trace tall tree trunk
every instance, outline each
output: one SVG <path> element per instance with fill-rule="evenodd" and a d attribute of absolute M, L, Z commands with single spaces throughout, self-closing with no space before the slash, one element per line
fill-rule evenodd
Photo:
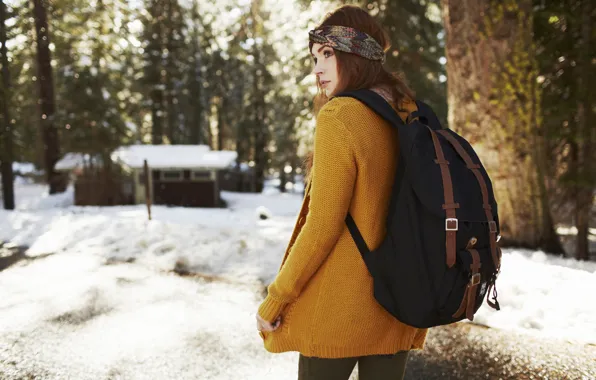
<path fill-rule="evenodd" d="M 167 126 L 165 130 L 165 136 L 168 140 L 170 144 L 175 144 L 175 136 L 177 128 L 177 115 L 175 103 L 175 60 L 174 53 L 175 49 L 174 32 L 175 25 L 174 20 L 174 0 L 169 0 L 165 3 L 167 8 L 166 27 L 167 31 L 166 36 L 166 48 L 168 51 L 166 65 L 165 64 L 166 72 L 166 86 L 165 95 L 167 104 L 167 108 L 166 112 L 167 116 Z"/>
<path fill-rule="evenodd" d="M 174 92 L 172 83 L 168 82 L 168 88 L 166 92 L 167 102 L 167 117 L 168 123 L 165 135 L 167 138 L 170 144 L 176 144 L 177 140 L 176 136 L 178 129 L 178 120 L 177 116 Z"/>
<path fill-rule="evenodd" d="M 2 63 L 2 87 L 0 97 L 1 106 L 0 111 L 0 173 L 2 177 L 2 185 L 3 205 L 5 209 L 10 210 L 15 209 L 13 170 L 12 166 L 13 162 L 13 137 L 12 124 L 9 113 L 10 91 L 10 83 L 6 43 L 7 39 L 6 23 L 7 13 L 6 6 L 3 0 L 0 0 L 0 38 Z"/>
<path fill-rule="evenodd" d="M 210 148 L 211 150 L 215 150 L 215 143 L 213 129 L 211 123 L 211 119 L 213 114 L 214 104 L 213 105 L 214 99 L 212 98 L 211 97 L 207 107 L 208 112 L 207 115 L 207 144 Z"/>
<path fill-rule="evenodd" d="M 286 163 L 282 163 L 279 168 L 280 172 L 280 177 L 279 175 L 280 182 L 279 187 L 278 187 L 281 193 L 285 193 L 286 191 L 286 185 L 288 181 L 288 175 L 285 171 L 285 166 L 287 165 Z"/>
<path fill-rule="evenodd" d="M 151 22 L 149 26 L 150 32 L 148 39 L 149 40 L 148 53 L 149 66 L 146 75 L 148 76 L 147 80 L 150 87 L 151 111 L 152 118 L 151 135 L 151 140 L 154 145 L 162 144 L 164 132 L 163 122 L 164 116 L 163 112 L 164 96 L 164 80 L 162 75 L 163 63 L 162 59 L 163 49 L 163 22 L 161 19 L 164 10 L 162 1 L 154 0 L 150 4 L 150 18 Z"/>
<path fill-rule="evenodd" d="M 202 51 L 200 43 L 200 39 L 202 35 L 198 27 L 201 22 L 199 11 L 199 5 L 197 0 L 192 0 L 192 7 L 191 18 L 193 26 L 191 41 L 192 51 L 192 61 L 190 64 L 191 67 L 189 71 L 192 76 L 189 82 L 189 90 L 190 96 L 189 100 L 191 112 L 191 121 L 189 127 L 190 144 L 205 144 L 205 139 L 203 130 L 205 109 L 203 99 L 202 89 L 203 85 L 202 81 L 203 77 L 202 68 Z"/>
<path fill-rule="evenodd" d="M 152 103 L 151 107 L 152 117 L 152 144 L 158 145 L 163 143 L 163 113 L 162 109 L 163 103 L 163 90 L 161 84 L 152 84 L 151 97 Z"/>
<path fill-rule="evenodd" d="M 222 97 L 220 98 L 219 105 L 217 110 L 218 114 L 218 123 L 217 121 L 218 129 L 218 135 L 217 139 L 218 143 L 217 144 L 218 150 L 224 150 L 224 146 L 225 136 L 224 132 L 226 127 L 226 114 L 227 110 L 226 108 L 227 104 L 226 97 L 227 94 L 224 92 Z"/>
<path fill-rule="evenodd" d="M 255 173 L 255 192 L 261 193 L 264 187 L 264 181 L 265 171 L 267 164 L 266 140 L 265 107 L 264 94 L 265 90 L 262 83 L 266 68 L 262 61 L 261 46 L 255 42 L 253 50 L 254 62 L 253 78 L 254 114 L 253 126 L 254 128 L 254 151 Z M 262 21 L 260 18 L 260 8 L 261 0 L 253 0 L 251 9 L 253 38 L 256 42 L 260 30 L 262 30 Z"/>
<path fill-rule="evenodd" d="M 58 131 L 54 124 L 55 102 L 53 76 L 51 61 L 49 30 L 47 18 L 47 1 L 43 0 L 32 0 L 34 7 L 34 15 L 37 43 L 38 77 L 40 102 L 40 126 L 43 143 L 44 153 L 44 163 L 49 190 L 50 195 L 56 193 L 62 188 L 60 183 L 61 179 L 60 175 L 56 172 L 54 167 L 60 156 L 59 140 Z"/>
<path fill-rule="evenodd" d="M 254 105 L 255 109 L 254 130 L 254 151 L 255 173 L 255 192 L 259 193 L 263 191 L 264 184 L 265 168 L 267 164 L 267 155 L 265 150 L 266 146 L 266 140 L 264 118 L 264 107 L 265 107 L 261 85 L 261 76 L 255 70 L 254 77 L 255 84 L 254 91 L 255 100 Z M 254 57 L 258 57 L 258 54 Z"/>
<path fill-rule="evenodd" d="M 534 133 L 531 133 L 531 138 L 536 166 L 537 184 L 539 197 L 538 206 L 541 207 L 540 213 L 541 217 L 540 221 L 543 229 L 537 245 L 547 252 L 564 256 L 565 253 L 560 240 L 556 232 L 552 215 L 550 198 L 547 185 L 548 179 L 548 170 L 549 158 L 547 152 L 547 145 L 545 127 L 542 122 L 542 117 L 541 106 L 542 102 L 541 93 L 536 80 L 530 79 L 531 107 L 531 119 L 535 125 Z M 537 73 L 537 63 L 535 59 L 535 53 L 530 57 L 533 61 L 534 73 Z"/>
<path fill-rule="evenodd" d="M 192 120 L 189 126 L 190 142 L 192 144 L 205 144 L 204 131 L 204 112 L 201 89 L 200 88 L 201 85 L 199 83 L 193 84 L 190 91 L 191 97 L 189 101 L 192 110 L 191 112 Z"/>
<path fill-rule="evenodd" d="M 243 182 L 241 178 L 242 174 L 241 165 L 243 154 L 242 140 L 240 137 L 240 133 L 236 133 L 236 148 L 237 156 L 235 166 L 236 178 L 236 191 L 240 192 L 243 191 Z"/>
<path fill-rule="evenodd" d="M 190 142 L 193 144 L 205 144 L 204 129 L 204 118 L 205 110 L 203 98 L 202 83 L 201 79 L 203 75 L 201 71 L 201 63 L 198 41 L 194 41 L 193 45 L 197 44 L 196 49 L 193 55 L 194 59 L 192 72 L 194 76 L 190 82 L 190 96 L 189 100 L 191 112 L 191 123 L 189 126 Z"/>
<path fill-rule="evenodd" d="M 446 47 L 448 82 L 449 125 L 473 144 L 491 176 L 499 209 L 501 231 L 504 243 L 528 247 L 549 247 L 549 250 L 561 251 L 557 238 L 554 234 L 550 212 L 544 181 L 542 139 L 540 132 L 540 107 L 538 90 L 535 84 L 537 72 L 532 39 L 532 0 L 443 0 L 443 14 L 446 33 Z"/>
<path fill-rule="evenodd" d="M 578 232 L 576 248 L 576 256 L 578 260 L 589 260 L 589 221 L 593 195 L 593 173 L 591 169 L 594 157 L 593 124 L 593 113 L 590 109 L 593 97 L 591 93 L 592 76 L 591 67 L 591 41 L 592 26 L 591 19 L 592 7 L 589 0 L 583 0 L 581 6 L 582 15 L 580 21 L 580 40 L 578 44 L 578 104 L 577 111 L 578 115 L 577 132 L 577 175 L 575 179 L 576 187 L 575 219 Z"/>

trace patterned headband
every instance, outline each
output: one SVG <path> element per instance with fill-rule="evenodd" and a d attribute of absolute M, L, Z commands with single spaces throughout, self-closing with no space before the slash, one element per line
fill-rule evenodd
<path fill-rule="evenodd" d="M 329 46 L 337 50 L 358 55 L 371 60 L 377 60 L 385 63 L 385 54 L 383 49 L 377 41 L 367 34 L 359 31 L 353 28 L 340 26 L 323 26 L 317 29 L 309 31 L 309 38 L 310 42 Z"/>

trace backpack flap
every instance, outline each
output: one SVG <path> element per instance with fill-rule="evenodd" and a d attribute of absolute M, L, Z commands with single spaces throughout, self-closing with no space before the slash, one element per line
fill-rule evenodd
<path fill-rule="evenodd" d="M 442 177 L 440 165 L 436 163 L 437 155 L 431 134 L 427 127 L 415 120 L 412 126 L 422 131 L 417 136 L 413 144 L 407 167 L 407 174 L 417 198 L 429 212 L 441 218 L 445 218 L 445 210 L 442 206 L 445 204 L 444 181 Z M 482 192 L 475 174 L 467 168 L 465 163 L 455 150 L 440 134 L 436 134 L 441 143 L 441 147 L 445 158 L 449 163 L 448 167 L 451 184 L 453 190 L 454 200 L 459 206 L 456 210 L 457 218 L 461 221 L 486 221 L 486 216 L 483 207 L 474 207 L 483 204 Z M 484 169 L 479 160 L 477 162 L 489 190 L 489 199 L 493 208 L 493 215 L 496 216 L 496 203 L 492 195 L 492 187 Z"/>

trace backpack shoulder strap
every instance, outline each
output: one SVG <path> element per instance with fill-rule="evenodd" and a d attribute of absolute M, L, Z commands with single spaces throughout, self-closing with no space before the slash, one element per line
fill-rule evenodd
<path fill-rule="evenodd" d="M 366 105 L 387 121 L 396 128 L 398 128 L 406 125 L 397 113 L 385 99 L 374 91 L 367 89 L 361 89 L 359 90 L 343 92 L 333 97 L 351 97 L 360 101 Z M 351 214 L 348 211 L 345 221 L 350 233 L 358 248 L 365 262 L 370 263 L 371 252 L 358 228 L 356 223 Z"/>
<path fill-rule="evenodd" d="M 366 105 L 394 126 L 405 125 L 401 118 L 384 98 L 372 90 L 366 89 L 361 89 L 359 90 L 343 92 L 333 97 L 351 97 L 360 101 Z"/>

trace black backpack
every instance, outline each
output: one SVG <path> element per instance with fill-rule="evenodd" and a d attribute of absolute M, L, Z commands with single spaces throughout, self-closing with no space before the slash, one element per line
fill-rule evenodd
<path fill-rule="evenodd" d="M 498 245 L 499 223 L 496 204 L 490 179 L 474 150 L 468 142 L 450 129 L 443 129 L 437 117 L 427 104 L 416 101 L 418 110 L 409 115 L 405 123 L 388 103 L 371 89 L 340 93 L 337 97 L 353 97 L 364 103 L 398 129 L 400 152 L 386 224 L 387 233 L 379 247 L 372 251 L 367 246 L 352 216 L 348 213 L 346 223 L 353 238 L 374 281 L 374 296 L 383 307 L 401 322 L 419 328 L 425 328 L 457 322 L 465 318 L 473 320 L 474 314 L 482 304 L 485 295 L 490 306 L 499 310 L 495 283 L 500 267 L 501 251 Z M 492 290 L 494 303 L 489 298 Z"/>

